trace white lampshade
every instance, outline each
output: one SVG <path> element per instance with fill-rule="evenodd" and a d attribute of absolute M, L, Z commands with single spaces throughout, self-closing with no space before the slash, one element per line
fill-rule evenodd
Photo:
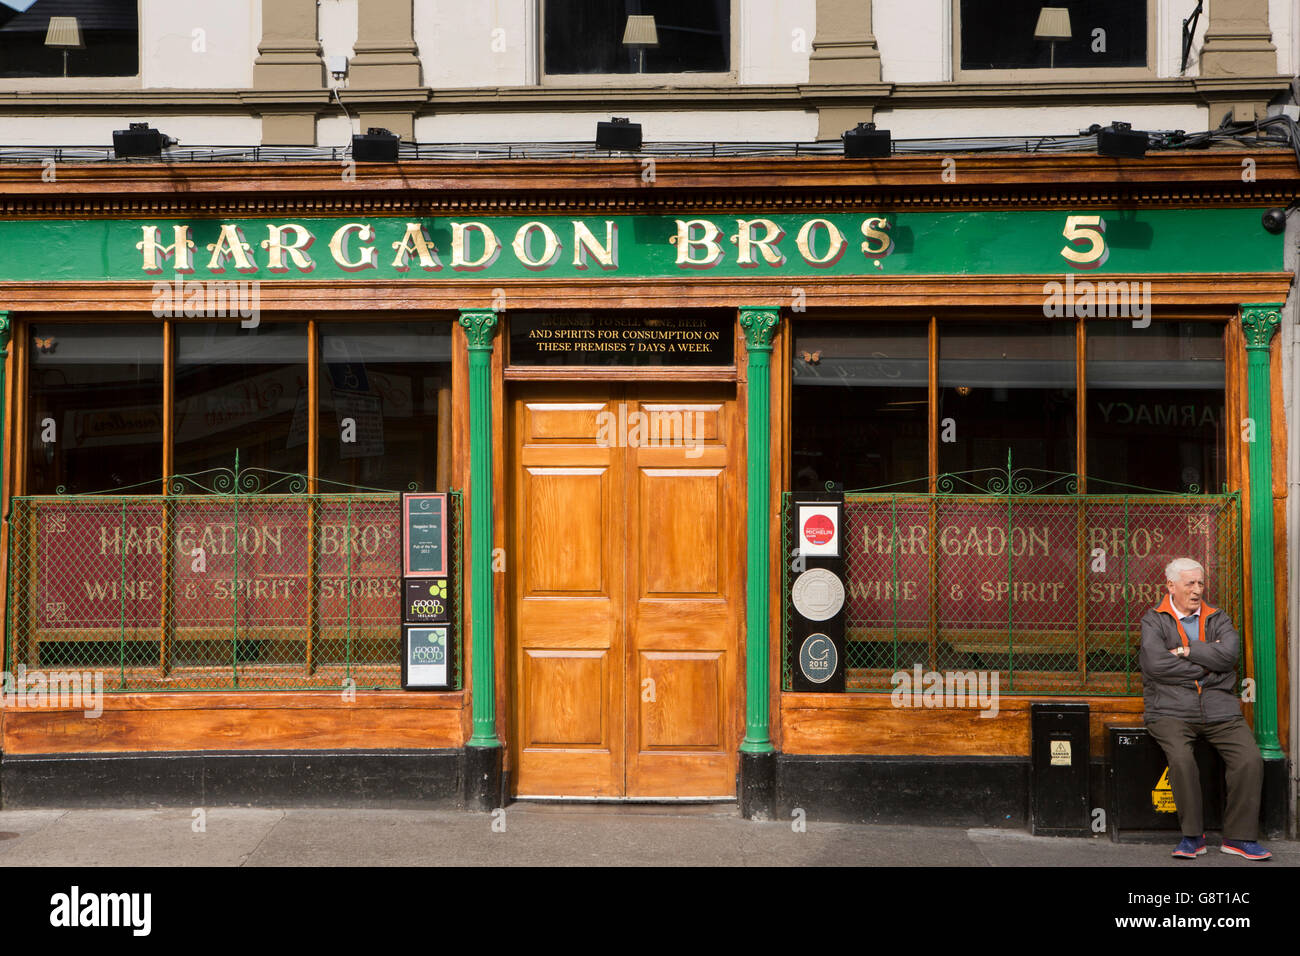
<path fill-rule="evenodd" d="M 79 49 L 84 47 L 77 16 L 56 16 L 50 18 L 45 42 L 45 46 L 65 48 L 75 48 Z"/>
<path fill-rule="evenodd" d="M 1060 7 L 1043 7 L 1038 19 L 1034 36 L 1038 40 L 1060 41 L 1072 39 L 1069 9 Z"/>
<path fill-rule="evenodd" d="M 632 15 L 628 17 L 622 42 L 623 46 L 638 47 L 657 47 L 659 43 L 654 15 Z"/>

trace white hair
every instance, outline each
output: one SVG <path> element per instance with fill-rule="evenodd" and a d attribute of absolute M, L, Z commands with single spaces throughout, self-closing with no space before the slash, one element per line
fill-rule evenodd
<path fill-rule="evenodd" d="M 1185 557 L 1175 559 L 1168 564 L 1165 570 L 1166 581 L 1179 581 L 1182 573 L 1190 571 L 1199 571 L 1204 578 L 1205 572 L 1204 567 L 1194 559 Z"/>

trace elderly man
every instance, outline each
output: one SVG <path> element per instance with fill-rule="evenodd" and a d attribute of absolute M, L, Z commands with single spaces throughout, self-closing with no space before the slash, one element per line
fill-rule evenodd
<path fill-rule="evenodd" d="M 1252 732 L 1244 720 L 1236 693 L 1239 636 L 1227 614 L 1204 603 L 1205 573 L 1201 564 L 1189 558 L 1178 558 L 1166 566 L 1167 594 L 1159 606 L 1147 611 L 1142 619 L 1140 657 L 1144 688 L 1144 721 L 1150 733 L 1164 751 L 1183 838 L 1172 856 L 1192 859 L 1206 852 L 1199 773 L 1193 754 L 1193 742 L 1198 735 L 1207 738 L 1225 760 L 1228 793 L 1221 851 L 1254 860 L 1268 859 L 1272 854 L 1257 843 L 1263 770 L 1262 758 Z"/>

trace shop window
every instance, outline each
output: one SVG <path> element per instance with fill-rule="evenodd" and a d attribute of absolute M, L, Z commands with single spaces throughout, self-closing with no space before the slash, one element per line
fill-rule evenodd
<path fill-rule="evenodd" d="M 795 323 L 792 377 L 793 430 L 792 437 L 792 472 L 795 491 L 824 490 L 826 481 L 841 482 L 846 489 L 912 483 L 923 492 L 928 469 L 927 435 L 928 405 L 927 325 L 917 322 L 889 328 L 855 325 L 844 322 Z"/>
<path fill-rule="evenodd" d="M 1090 477 L 1167 492 L 1219 492 L 1226 480 L 1226 460 L 1224 326 L 1219 323 L 1158 323 L 1139 329 L 1126 322 L 1104 323 L 1089 323 L 1087 335 L 1087 470 Z M 1091 489 L 1104 494 L 1106 486 L 1098 484 Z"/>
<path fill-rule="evenodd" d="M 731 0 L 545 0 L 543 7 L 543 69 L 548 75 L 583 74 L 633 74 L 726 73 L 731 69 Z M 629 24 L 629 17 L 641 18 Z M 636 41 L 654 41 L 652 45 Z"/>
<path fill-rule="evenodd" d="M 1076 471 L 1076 426 L 1075 329 L 1072 324 L 1043 322 L 991 323 L 952 322 L 939 324 L 939 426 L 938 461 L 941 474 L 982 469 L 1006 469 L 1009 454 L 1012 466 L 1067 473 Z"/>
<path fill-rule="evenodd" d="M 1149 28 L 1154 10 L 1145 0 L 959 0 L 959 62 L 961 71 L 981 71 L 1035 69 L 1143 69 L 1149 67 Z M 1037 37 L 1042 22 L 1044 33 L 1058 38 Z"/>
<path fill-rule="evenodd" d="M 174 444 L 175 472 L 184 474 L 233 467 L 237 450 L 241 468 L 259 468 L 304 475 L 307 470 L 309 409 L 307 328 L 305 323 L 264 324 L 246 330 L 237 323 L 181 325 L 177 330 Z"/>
<path fill-rule="evenodd" d="M 26 421 L 29 434 L 26 491 L 30 494 L 77 493 L 112 490 L 157 494 L 163 459 L 163 336 L 160 326 L 114 324 L 34 325 L 29 328 L 29 395 Z"/>
<path fill-rule="evenodd" d="M 447 489 L 451 444 L 450 326 L 407 322 L 393 325 L 327 324 L 320 325 L 320 477 L 330 482 L 403 491 L 414 481 L 421 490 Z"/>
<path fill-rule="evenodd" d="M 134 76 L 139 73 L 139 23 L 137 0 L 81 0 L 75 3 L 50 0 L 0 0 L 0 77 L 97 77 Z"/>

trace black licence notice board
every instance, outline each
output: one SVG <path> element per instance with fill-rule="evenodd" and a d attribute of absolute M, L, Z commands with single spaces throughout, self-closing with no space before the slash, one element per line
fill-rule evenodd
<path fill-rule="evenodd" d="M 443 493 L 403 493 L 401 499 L 403 578 L 447 576 L 447 495 Z"/>
<path fill-rule="evenodd" d="M 729 366 L 734 364 L 734 312 L 695 309 L 672 312 L 643 310 L 581 311 L 546 313 L 511 312 L 510 317 L 510 364 L 518 366 Z"/>

